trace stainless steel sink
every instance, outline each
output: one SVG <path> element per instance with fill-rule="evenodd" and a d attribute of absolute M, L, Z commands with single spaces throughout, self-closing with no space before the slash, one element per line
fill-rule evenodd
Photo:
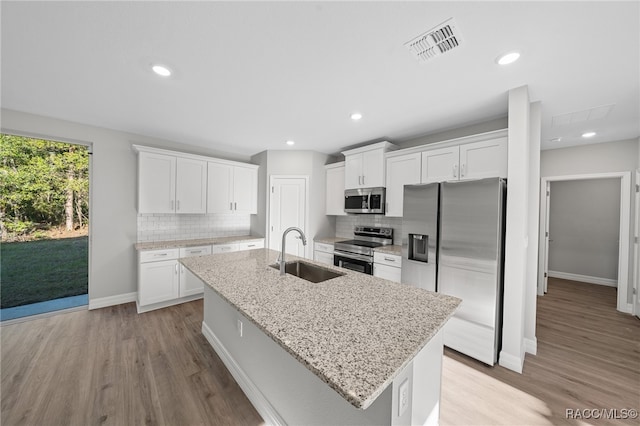
<path fill-rule="evenodd" d="M 316 283 L 323 282 L 346 274 L 337 272 L 302 261 L 292 261 L 285 264 L 285 272 L 311 282 Z M 273 264 L 269 266 L 277 270 L 281 269 L 279 264 Z"/>

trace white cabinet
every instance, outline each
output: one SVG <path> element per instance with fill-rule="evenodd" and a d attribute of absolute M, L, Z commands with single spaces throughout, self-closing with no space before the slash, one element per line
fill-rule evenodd
<path fill-rule="evenodd" d="M 397 255 L 377 252 L 374 252 L 373 276 L 400 283 L 401 281 L 401 256 Z"/>
<path fill-rule="evenodd" d="M 184 297 L 199 294 L 203 292 L 203 288 L 202 281 L 192 274 L 188 274 L 186 269 L 183 265 L 179 265 L 180 274 L 179 281 L 179 293 L 178 297 Z M 211 254 L 211 246 L 208 245 L 203 246 L 180 248 L 179 257 L 182 258 L 197 256 L 201 256 Z"/>
<path fill-rule="evenodd" d="M 345 189 L 351 189 L 377 187 L 382 187 L 385 183 L 385 164 L 384 153 L 398 147 L 388 142 L 381 142 L 375 144 L 342 152 L 345 157 Z"/>
<path fill-rule="evenodd" d="M 345 178 L 345 162 L 338 163 L 325 165 L 326 175 L 326 215 L 347 215 L 344 211 L 344 200 Z"/>
<path fill-rule="evenodd" d="M 314 259 L 315 261 L 330 265 L 333 265 L 334 249 L 333 244 L 314 242 Z"/>
<path fill-rule="evenodd" d="M 179 297 L 179 268 L 178 261 L 179 249 L 168 249 L 166 250 L 156 250 L 139 252 L 138 300 L 138 305 L 143 306 L 174 299 Z"/>
<path fill-rule="evenodd" d="M 507 136 L 494 139 L 429 150 L 422 153 L 422 183 L 440 182 L 444 181 L 474 179 L 489 177 L 507 177 Z"/>
<path fill-rule="evenodd" d="M 138 190 L 138 213 L 204 213 L 206 209 L 206 161 L 190 159 L 169 155 L 150 152 L 140 152 L 138 174 L 139 181 Z"/>
<path fill-rule="evenodd" d="M 138 177 L 138 213 L 175 213 L 176 160 L 176 156 L 145 152 L 140 152 L 139 156 Z"/>
<path fill-rule="evenodd" d="M 208 162 L 208 184 L 207 213 L 232 213 L 253 214 L 257 213 L 257 166 L 239 166 L 223 162 Z"/>
<path fill-rule="evenodd" d="M 260 239 L 258 240 L 244 241 L 237 243 L 238 249 L 238 251 L 240 251 L 258 249 L 264 248 L 264 239 Z"/>
<path fill-rule="evenodd" d="M 385 216 L 402 217 L 403 211 L 403 205 L 404 185 L 421 183 L 421 152 L 398 156 L 388 157 L 386 161 L 386 204 Z"/>
<path fill-rule="evenodd" d="M 206 212 L 207 164 L 205 161 L 188 158 L 177 157 L 176 166 L 176 181 L 175 212 L 194 214 Z"/>

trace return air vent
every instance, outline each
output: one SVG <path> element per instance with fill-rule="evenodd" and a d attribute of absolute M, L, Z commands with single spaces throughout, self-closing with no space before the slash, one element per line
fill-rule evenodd
<path fill-rule="evenodd" d="M 460 46 L 462 39 L 454 20 L 451 17 L 450 19 L 409 41 L 405 45 L 420 62 L 426 62 L 434 58 L 450 51 Z"/>

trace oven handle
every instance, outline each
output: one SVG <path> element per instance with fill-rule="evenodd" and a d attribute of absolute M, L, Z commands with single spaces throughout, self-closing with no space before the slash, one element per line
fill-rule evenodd
<path fill-rule="evenodd" d="M 351 253 L 347 253 L 339 250 L 334 250 L 334 256 L 344 257 L 347 258 L 355 260 L 359 260 L 364 261 L 368 263 L 373 263 L 373 259 L 369 256 L 364 255 L 360 255 Z"/>

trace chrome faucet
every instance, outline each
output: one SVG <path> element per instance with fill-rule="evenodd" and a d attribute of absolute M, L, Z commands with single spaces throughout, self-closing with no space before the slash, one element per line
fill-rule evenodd
<path fill-rule="evenodd" d="M 283 233 L 282 237 L 281 252 L 279 257 L 280 271 L 280 275 L 282 276 L 286 274 L 285 267 L 285 255 L 286 251 L 285 249 L 286 239 L 286 235 L 291 231 L 297 231 L 300 235 L 303 245 L 307 245 L 306 237 L 304 233 L 300 228 L 296 227 L 288 227 Z"/>

